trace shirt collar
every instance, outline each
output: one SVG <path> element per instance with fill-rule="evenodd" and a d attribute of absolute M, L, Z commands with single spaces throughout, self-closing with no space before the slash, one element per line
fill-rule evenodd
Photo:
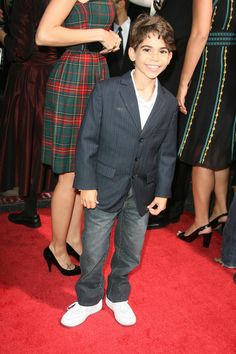
<path fill-rule="evenodd" d="M 122 25 L 118 25 L 118 24 L 114 22 L 113 26 L 114 32 L 117 32 L 119 27 L 121 27 L 123 31 L 127 30 L 128 31 L 130 26 L 131 20 L 129 17 L 128 18 Z"/>
<path fill-rule="evenodd" d="M 153 93 L 151 97 L 148 101 L 142 98 L 139 94 L 137 90 L 134 78 L 134 70 L 135 70 L 134 68 L 131 72 L 131 76 L 132 80 L 135 90 L 136 95 L 139 100 L 140 101 L 144 104 L 148 104 L 150 103 L 151 105 L 154 100 L 155 102 L 158 92 L 158 79 L 156 78 L 155 88 Z"/>

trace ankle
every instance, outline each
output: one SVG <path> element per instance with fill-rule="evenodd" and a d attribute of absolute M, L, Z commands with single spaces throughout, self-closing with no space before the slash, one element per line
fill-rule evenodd
<path fill-rule="evenodd" d="M 194 224 L 197 230 L 198 229 L 204 228 L 200 231 L 199 230 L 199 235 L 203 234 L 207 234 L 211 232 L 212 230 L 208 219 L 202 219 L 200 220 L 195 220 Z"/>
<path fill-rule="evenodd" d="M 52 242 L 51 242 L 49 246 L 50 251 L 51 251 L 58 262 L 62 268 L 67 269 L 73 269 L 74 265 L 71 259 L 66 250 L 67 249 L 63 250 L 59 248 L 59 251 L 57 246 L 55 249 L 55 247 Z"/>
<path fill-rule="evenodd" d="M 224 207 L 214 207 L 214 209 L 212 211 L 210 218 L 211 219 L 215 218 L 223 214 L 227 213 L 227 209 L 226 206 Z"/>
<path fill-rule="evenodd" d="M 80 236 L 79 238 L 76 239 L 76 240 L 67 238 L 66 242 L 80 255 L 82 254 L 82 244 Z"/>
<path fill-rule="evenodd" d="M 67 255 L 66 244 L 64 245 L 58 245 L 56 242 L 52 241 L 51 242 L 49 245 L 49 248 L 53 253 L 56 258 L 60 258 L 66 255 Z"/>

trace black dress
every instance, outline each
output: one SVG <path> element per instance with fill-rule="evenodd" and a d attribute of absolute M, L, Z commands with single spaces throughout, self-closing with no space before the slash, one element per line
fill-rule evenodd
<path fill-rule="evenodd" d="M 165 0 L 162 9 L 157 13 L 166 19 L 170 23 L 174 30 L 175 41 L 176 45 L 176 50 L 173 54 L 173 57 L 169 65 L 159 77 L 160 81 L 164 87 L 168 89 L 175 95 L 177 94 L 178 87 L 186 49 L 187 44 L 191 30 L 192 20 L 192 0 Z"/>
<path fill-rule="evenodd" d="M 220 170 L 228 167 L 233 158 L 233 152 L 235 136 L 236 90 L 235 70 L 236 66 L 236 2 L 232 0 L 218 0 L 213 2 L 213 6 L 212 25 L 208 40 L 192 79 L 186 101 L 186 105 L 189 115 L 180 117 L 180 127 L 179 158 L 184 162 L 194 166 L 200 166 L 215 170 Z"/>

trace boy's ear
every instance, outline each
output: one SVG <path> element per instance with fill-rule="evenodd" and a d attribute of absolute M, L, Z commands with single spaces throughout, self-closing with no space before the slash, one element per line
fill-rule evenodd
<path fill-rule="evenodd" d="M 169 52 L 169 60 L 168 64 L 169 64 L 173 56 L 173 52 Z"/>
<path fill-rule="evenodd" d="M 135 60 L 135 56 L 136 57 L 134 48 L 130 47 L 129 46 L 128 53 L 129 57 L 132 62 L 136 61 Z"/>

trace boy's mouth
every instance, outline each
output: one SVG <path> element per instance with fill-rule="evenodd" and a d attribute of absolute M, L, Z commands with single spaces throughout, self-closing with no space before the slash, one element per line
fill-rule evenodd
<path fill-rule="evenodd" d="M 154 71 L 160 69 L 161 66 L 156 64 L 155 65 L 151 64 L 147 64 L 147 66 L 149 69 Z"/>

